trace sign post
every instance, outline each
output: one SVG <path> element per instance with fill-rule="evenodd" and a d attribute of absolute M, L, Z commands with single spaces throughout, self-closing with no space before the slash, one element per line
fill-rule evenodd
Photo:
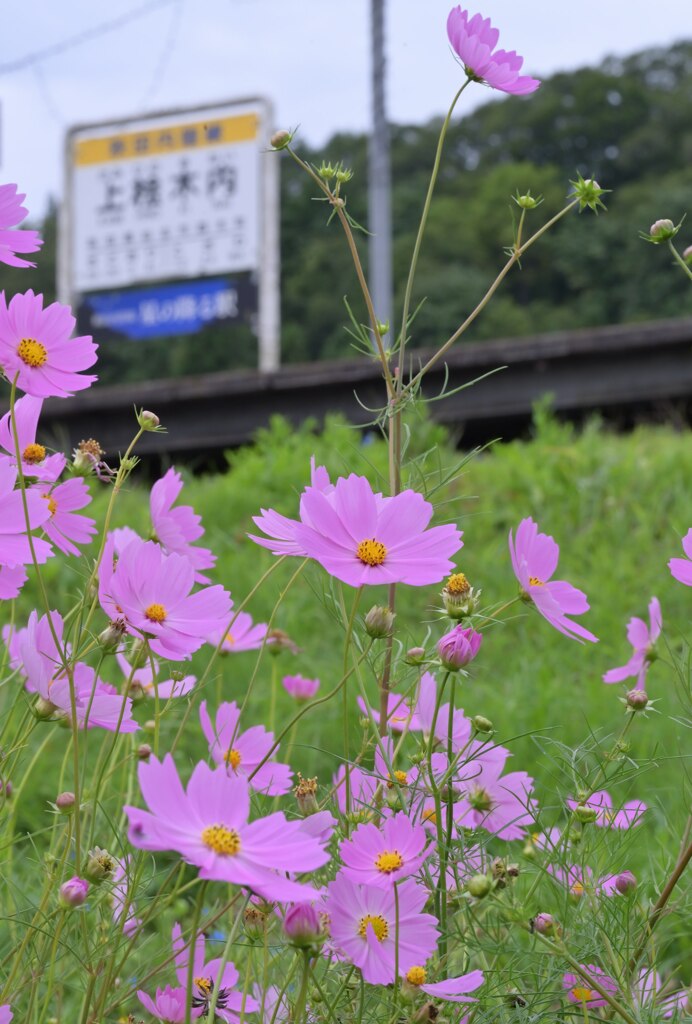
<path fill-rule="evenodd" d="M 68 131 L 65 156 L 66 182 L 59 245 L 59 289 L 61 298 L 80 310 L 80 316 L 93 330 L 133 339 L 193 333 L 209 322 L 245 322 L 258 336 L 259 369 L 269 371 L 279 366 L 279 244 L 278 162 L 271 153 L 272 111 L 267 100 L 252 99 L 76 127 Z"/>

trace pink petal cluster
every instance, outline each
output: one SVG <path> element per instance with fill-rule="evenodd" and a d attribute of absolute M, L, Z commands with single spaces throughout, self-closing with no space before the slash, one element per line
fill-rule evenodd
<path fill-rule="evenodd" d="M 18 387 L 23 391 L 38 398 L 55 397 L 67 397 L 75 392 L 89 387 L 97 378 L 80 372 L 96 363 L 96 346 L 89 336 L 70 338 L 76 323 L 69 307 L 56 302 L 43 309 L 43 297 L 30 290 L 24 294 L 16 294 L 7 305 L 3 291 L 0 295 L 0 366 L 10 381 L 17 379 Z"/>
<path fill-rule="evenodd" d="M 334 947 L 348 960 L 360 969 L 364 980 L 369 984 L 380 985 L 391 984 L 395 979 L 395 965 L 397 960 L 396 939 L 398 935 L 398 971 L 404 975 L 412 966 L 426 962 L 434 952 L 438 933 L 436 920 L 432 915 L 422 912 L 428 898 L 427 890 L 408 877 L 396 887 L 386 887 L 357 884 L 346 877 L 342 870 L 329 885 L 324 907 L 329 916 L 331 941 Z"/>
<path fill-rule="evenodd" d="M 308 701 L 314 697 L 318 691 L 320 686 L 320 680 L 307 678 L 299 674 L 283 677 L 282 684 L 286 692 L 298 702 Z"/>
<path fill-rule="evenodd" d="M 563 976 L 563 987 L 566 991 L 567 999 L 571 1002 L 577 1004 L 583 1004 L 590 1008 L 596 1008 L 608 1005 L 607 1000 L 596 990 L 589 986 L 589 982 L 580 975 L 569 972 Z M 604 973 L 597 965 L 581 965 L 589 976 L 611 995 L 615 995 L 617 991 L 617 984 L 615 980 Z"/>
<path fill-rule="evenodd" d="M 484 976 L 482 970 L 475 970 L 464 975 L 446 979 L 439 982 L 431 983 L 427 981 L 427 970 L 423 967 L 418 965 L 408 969 L 404 976 L 408 984 L 434 998 L 438 998 L 448 1002 L 463 1003 L 477 1002 L 478 1001 L 467 993 L 477 990 L 483 984 Z"/>
<path fill-rule="evenodd" d="M 157 988 L 154 999 L 141 989 L 137 991 L 138 998 L 147 1011 L 158 1020 L 167 1024 L 184 1024 L 186 1017 L 186 988 L 167 986 L 163 989 Z M 191 1015 L 194 1020 L 201 1016 L 201 1010 L 193 1009 Z"/>
<path fill-rule="evenodd" d="M 484 19 L 479 13 L 470 18 L 469 12 L 457 6 L 448 14 L 447 31 L 450 44 L 464 66 L 469 77 L 484 82 L 492 88 L 515 95 L 524 95 L 535 92 L 541 81 L 519 73 L 524 59 L 515 52 L 496 49 L 500 32 L 493 28 L 489 19 Z"/>
<path fill-rule="evenodd" d="M 405 812 L 400 812 L 385 820 L 380 828 L 373 823 L 363 823 L 356 828 L 350 839 L 343 841 L 340 846 L 343 876 L 359 884 L 390 887 L 417 872 L 433 850 L 425 847 L 429 839 L 424 828 L 413 823 Z"/>
<path fill-rule="evenodd" d="M 19 194 L 17 184 L 2 184 L 0 188 L 0 262 L 19 268 L 35 267 L 35 264 L 19 257 L 18 253 L 28 254 L 37 252 L 44 243 L 37 231 L 31 230 L 16 230 L 17 226 L 27 217 L 28 211 L 22 204 L 26 194 Z"/>
<path fill-rule="evenodd" d="M 134 670 L 123 654 L 117 653 L 116 658 L 126 680 L 130 680 L 130 692 L 136 696 L 139 692 L 144 696 L 153 698 L 158 694 L 159 698 L 165 700 L 186 695 L 193 689 L 197 680 L 195 676 L 187 675 L 181 678 L 162 680 L 158 679 L 159 666 L 157 660 L 152 658 L 153 665 L 149 662 L 142 667 Z M 156 671 L 156 684 L 154 681 Z"/>
<path fill-rule="evenodd" d="M 188 863 L 198 867 L 202 878 L 224 881 L 248 888 L 268 900 L 299 901 L 315 897 L 315 890 L 286 877 L 285 872 L 301 873 L 320 867 L 330 859 L 321 841 L 310 836 L 303 828 L 303 822 L 288 821 L 283 813 L 277 812 L 249 823 L 250 800 L 248 780 L 221 767 L 213 770 L 203 762 L 197 763 L 185 792 L 172 758 L 169 753 L 161 762 L 153 755 L 148 763 L 140 763 L 138 771 L 141 790 L 149 812 L 129 805 L 123 808 L 129 819 L 129 839 L 139 849 L 176 851 Z"/>
<path fill-rule="evenodd" d="M 437 650 L 442 666 L 450 671 L 455 671 L 468 665 L 477 655 L 482 642 L 482 635 L 471 628 L 464 628 L 460 623 L 438 641 Z"/>
<path fill-rule="evenodd" d="M 251 1013 L 259 1009 L 259 1004 L 250 996 L 234 990 L 239 978 L 238 971 L 233 963 L 229 961 L 224 967 L 220 958 L 205 961 L 205 938 L 203 933 L 199 933 L 195 939 L 192 970 L 193 980 L 192 1006 L 206 1017 L 214 987 L 219 984 L 219 992 L 216 1007 L 216 1016 L 232 1024 L 239 1020 L 239 1015 L 243 1012 Z M 190 942 L 183 937 L 180 925 L 175 923 L 172 930 L 172 944 L 175 955 L 175 966 L 178 983 L 186 989 L 188 981 Z"/>
<path fill-rule="evenodd" d="M 255 726 L 243 732 L 239 731 L 240 710 L 235 702 L 224 702 L 218 707 L 215 723 L 212 723 L 205 700 L 200 704 L 200 717 L 202 729 L 209 745 L 210 755 L 218 765 L 225 765 L 228 773 L 246 778 L 251 788 L 259 792 L 274 796 L 287 793 L 291 787 L 293 774 L 289 765 L 274 761 L 271 757 L 262 764 L 274 745 L 274 735 L 262 726 Z"/>
<path fill-rule="evenodd" d="M 512 565 L 525 597 L 533 603 L 539 613 L 555 628 L 566 635 L 579 640 L 598 642 L 597 638 L 582 626 L 568 617 L 581 614 L 589 610 L 589 605 L 585 594 L 566 581 L 551 579 L 557 568 L 560 547 L 551 536 L 539 533 L 536 523 L 530 518 L 525 518 L 518 526 L 515 540 L 511 530 L 509 536 L 509 546 Z"/>
<path fill-rule="evenodd" d="M 82 554 L 76 544 L 88 545 L 97 532 L 96 523 L 92 518 L 76 514 L 78 510 L 90 504 L 92 499 L 86 482 L 80 478 L 71 478 L 50 489 L 44 484 L 37 484 L 33 488 L 47 504 L 50 515 L 43 525 L 44 532 L 57 548 L 68 555 L 78 556 Z"/>
<path fill-rule="evenodd" d="M 128 543 L 113 566 L 114 549 L 112 542 L 106 544 L 99 574 L 99 595 L 102 606 L 111 619 L 123 619 L 129 632 L 147 637 L 153 653 L 173 660 L 182 660 L 198 650 L 212 632 L 228 619 L 231 603 L 229 594 L 219 585 L 204 588 L 192 594 L 195 570 L 187 558 L 176 554 L 166 555 L 158 544 L 137 539 Z"/>
<path fill-rule="evenodd" d="M 688 586 L 692 586 L 692 528 L 690 528 L 687 533 L 682 539 L 682 545 L 686 558 L 672 558 L 668 563 L 669 570 L 674 578 L 680 582 Z"/>
<path fill-rule="evenodd" d="M 310 524 L 309 514 L 303 505 L 304 491 L 300 501 L 300 521 L 293 520 L 271 509 L 261 509 L 259 516 L 253 517 L 254 524 L 267 536 L 261 537 L 249 535 L 251 539 L 260 545 L 269 549 L 273 554 L 306 557 L 307 553 L 297 538 L 297 531 L 302 523 Z M 334 490 L 325 467 L 315 465 L 315 458 L 311 457 L 311 488 L 330 495 Z"/>
<path fill-rule="evenodd" d="M 221 641 L 220 654 L 237 653 L 259 649 L 264 645 L 268 626 L 264 623 L 254 623 L 250 613 L 242 611 L 231 616 L 231 624 L 230 629 L 223 628 L 215 631 L 209 635 L 208 641 L 212 646 L 217 647 Z M 231 601 L 231 611 L 234 603 Z"/>
<path fill-rule="evenodd" d="M 649 626 L 639 617 L 633 617 L 628 624 L 627 631 L 627 638 L 633 649 L 632 655 L 625 665 L 607 671 L 603 676 L 603 681 L 608 684 L 618 683 L 632 677 L 636 677 L 635 689 L 644 689 L 645 680 L 650 661 L 650 654 L 653 646 L 660 635 L 662 627 L 661 607 L 657 598 L 653 597 L 649 604 Z"/>
<path fill-rule="evenodd" d="M 150 512 L 156 541 L 160 544 L 167 554 L 175 553 L 187 557 L 195 569 L 195 583 L 209 583 L 211 581 L 199 571 L 214 567 L 217 558 L 211 550 L 195 546 L 195 542 L 205 533 L 200 516 L 196 514 L 191 506 L 172 507 L 179 495 L 183 485 L 182 477 L 172 466 L 164 476 L 153 485 L 150 495 Z"/>
<path fill-rule="evenodd" d="M 26 521 L 21 491 L 15 488 L 18 470 L 8 462 L 3 460 L 0 464 L 0 566 L 14 567 L 32 563 L 31 549 L 26 533 Z M 30 525 L 32 530 L 44 525 L 50 516 L 50 510 L 39 494 L 29 491 L 26 495 L 26 500 Z M 52 549 L 48 542 L 40 538 L 33 538 L 33 546 L 37 561 L 42 565 L 52 554 Z"/>
<path fill-rule="evenodd" d="M 458 826 L 483 829 L 504 839 L 521 839 L 535 819 L 535 808 L 532 796 L 534 781 L 526 772 L 503 773 L 510 752 L 499 746 L 486 750 L 479 750 L 475 758 L 459 766 L 454 777 L 454 785 L 462 794 L 462 799 L 455 803 L 454 818 Z"/>
<path fill-rule="evenodd" d="M 596 813 L 594 824 L 601 827 L 625 829 L 641 824 L 642 817 L 647 808 L 646 804 L 637 800 L 626 802 L 615 811 L 612 798 L 606 790 L 594 792 L 586 801 L 579 801 L 572 799 L 567 799 L 567 806 L 573 811 L 579 806 L 583 806 Z"/>
<path fill-rule="evenodd" d="M 47 454 L 45 447 L 36 443 L 38 424 L 44 399 L 25 394 L 15 402 L 15 420 L 21 458 L 22 472 L 25 478 L 36 478 L 41 481 L 52 483 L 59 477 L 66 465 L 66 457 L 61 453 Z M 4 456 L 0 454 L 0 462 L 9 461 L 11 465 L 16 466 L 15 438 L 12 430 L 11 413 L 8 411 L 0 420 L 0 447 L 8 454 Z"/>

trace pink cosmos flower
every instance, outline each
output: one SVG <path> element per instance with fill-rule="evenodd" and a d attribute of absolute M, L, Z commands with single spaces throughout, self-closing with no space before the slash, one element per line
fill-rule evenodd
<path fill-rule="evenodd" d="M 15 402 L 15 418 L 23 473 L 24 477 L 33 478 L 47 482 L 55 482 L 66 466 L 66 458 L 61 452 L 49 456 L 44 446 L 36 442 L 37 427 L 44 399 L 25 394 Z M 0 448 L 4 449 L 11 465 L 16 465 L 15 443 L 11 421 L 11 414 L 9 410 L 0 420 Z M 0 454 L 0 461 L 5 461 L 5 457 Z"/>
<path fill-rule="evenodd" d="M 636 889 L 637 885 L 637 880 L 635 875 L 628 869 L 617 874 L 602 877 L 597 884 L 599 891 L 608 896 L 617 895 L 625 895 L 630 893 Z"/>
<path fill-rule="evenodd" d="M 662 627 L 662 620 L 660 604 L 657 598 L 653 597 L 649 604 L 649 627 L 641 618 L 633 617 L 630 621 L 627 628 L 627 638 L 633 649 L 633 654 L 627 663 L 623 666 L 609 670 L 603 676 L 603 681 L 608 684 L 620 682 L 631 677 L 637 677 L 635 689 L 643 689 L 648 668 L 650 663 L 649 656 L 651 649 L 660 635 Z"/>
<path fill-rule="evenodd" d="M 468 76 L 497 90 L 516 95 L 525 95 L 533 92 L 541 85 L 539 80 L 519 74 L 524 59 L 514 51 L 495 50 L 499 37 L 499 31 L 493 28 L 489 19 L 483 19 L 479 13 L 470 18 L 469 12 L 458 6 L 448 14 L 447 31 L 450 44 L 462 63 Z"/>
<path fill-rule="evenodd" d="M 654 1004 L 662 1014 L 663 1018 L 671 1018 L 678 1009 L 689 1014 L 692 1009 L 692 994 L 688 988 L 661 998 L 661 993 L 664 989 L 664 984 L 661 977 L 655 969 L 642 967 L 633 985 L 633 995 L 640 1007 Z"/>
<path fill-rule="evenodd" d="M 312 679 L 307 678 L 299 674 L 283 677 L 282 684 L 287 693 L 300 703 L 312 699 L 318 691 L 320 686 L 320 680 L 316 678 Z"/>
<path fill-rule="evenodd" d="M 26 534 L 26 521 L 21 491 L 15 489 L 18 472 L 16 468 L 7 462 L 0 462 L 0 565 L 15 566 L 32 563 L 32 554 Z M 43 525 L 51 515 L 46 503 L 38 494 L 29 491 L 26 495 L 30 526 L 33 530 Z M 34 551 L 38 562 L 42 565 L 53 554 L 50 544 L 41 538 L 33 538 Z"/>
<path fill-rule="evenodd" d="M 10 1024 L 13 1018 L 13 1014 L 11 1010 L 10 1004 L 6 1004 L 0 1007 L 0 1024 Z"/>
<path fill-rule="evenodd" d="M 47 503 L 50 517 L 43 525 L 44 531 L 58 549 L 69 555 L 78 556 L 82 554 L 76 544 L 88 545 L 97 532 L 96 523 L 92 518 L 76 514 L 76 510 L 86 507 L 92 501 L 88 486 L 82 478 L 72 478 L 50 489 L 45 484 L 38 484 L 33 488 Z"/>
<path fill-rule="evenodd" d="M 194 568 L 186 557 L 176 554 L 166 555 L 157 543 L 135 540 L 126 546 L 109 574 L 108 554 L 112 562 L 112 548 L 106 547 L 100 573 L 100 591 L 106 599 L 100 601 L 110 618 L 124 618 L 129 632 L 147 636 L 153 653 L 171 660 L 182 660 L 200 648 L 211 633 L 227 620 L 231 603 L 229 594 L 219 584 L 189 594 L 194 582 Z"/>
<path fill-rule="evenodd" d="M 273 554 L 306 557 L 307 553 L 297 538 L 296 532 L 302 522 L 311 525 L 309 515 L 304 506 L 303 500 L 306 490 L 300 498 L 300 521 L 293 520 L 271 509 L 261 509 L 259 516 L 253 517 L 253 522 L 267 537 L 248 536 L 256 543 L 270 550 Z M 327 495 L 332 495 L 334 488 L 325 467 L 315 465 L 314 455 L 311 459 L 311 488 Z"/>
<path fill-rule="evenodd" d="M 195 939 L 193 962 L 193 986 L 192 1007 L 207 1016 L 214 987 L 219 983 L 219 992 L 216 1008 L 216 1016 L 232 1024 L 239 1022 L 239 1014 L 243 1012 L 253 1012 L 259 1008 L 257 1002 L 250 996 L 233 990 L 238 981 L 238 972 L 233 962 L 228 962 L 222 971 L 222 961 L 218 957 L 205 963 L 205 935 L 200 932 Z M 189 940 L 183 939 L 180 925 L 175 923 L 172 930 L 172 944 L 175 955 L 176 974 L 179 983 L 186 991 L 188 980 L 189 954 Z"/>
<path fill-rule="evenodd" d="M 402 879 L 416 873 L 433 850 L 430 846 L 426 851 L 427 835 L 423 826 L 414 824 L 403 811 L 384 821 L 381 828 L 372 823 L 364 823 L 358 826 L 350 839 L 343 841 L 340 846 L 340 854 L 344 866 L 341 872 L 343 876 L 357 883 L 391 888 Z"/>
<path fill-rule="evenodd" d="M 458 825 L 471 828 L 481 828 L 504 839 L 522 838 L 535 818 L 532 796 L 534 781 L 526 772 L 515 772 L 502 776 L 508 751 L 500 746 L 480 753 L 477 758 L 458 767 L 454 783 L 464 793 L 464 798 L 455 805 L 454 819 Z"/>
<path fill-rule="evenodd" d="M 175 987 L 167 986 L 163 989 L 156 988 L 155 1000 L 151 998 L 145 991 L 138 990 L 137 995 L 141 1003 L 152 1016 L 166 1024 L 184 1024 L 186 1017 L 186 987 Z M 191 1014 L 193 1019 L 199 1018 L 203 1013 L 200 1009 L 193 1008 Z"/>
<path fill-rule="evenodd" d="M 132 667 L 122 653 L 116 653 L 116 660 L 124 675 L 126 680 L 130 679 L 130 691 L 135 693 L 140 692 L 147 697 L 155 698 L 157 692 L 160 699 L 167 699 L 184 696 L 193 689 L 197 681 L 195 676 L 187 675 L 180 679 L 157 680 L 156 686 L 154 682 L 154 672 L 150 663 L 133 671 Z M 156 659 L 152 659 L 157 676 L 159 667 Z"/>
<path fill-rule="evenodd" d="M 135 933 L 142 923 L 141 919 L 135 915 L 129 891 L 129 883 L 128 874 L 130 863 L 130 858 L 126 857 L 121 860 L 114 857 L 115 867 L 112 878 L 112 908 L 113 920 L 116 925 L 122 921 L 122 931 L 125 936 L 130 937 Z"/>
<path fill-rule="evenodd" d="M 355 766 L 352 766 L 349 772 L 349 804 L 348 811 L 357 813 L 368 810 L 371 808 L 378 785 L 378 780 Z M 341 764 L 333 779 L 333 783 L 338 807 L 342 814 L 347 813 L 346 798 L 347 794 L 345 781 L 346 775 L 345 766 Z"/>
<path fill-rule="evenodd" d="M 564 580 L 550 580 L 557 568 L 559 547 L 551 536 L 539 533 L 536 523 L 530 518 L 526 518 L 518 525 L 515 542 L 511 530 L 509 536 L 509 547 L 513 568 L 526 599 L 531 601 L 539 612 L 555 628 L 566 635 L 577 639 L 598 642 L 596 637 L 579 624 L 572 621 L 568 616 L 582 614 L 590 608 L 585 594 Z"/>
<path fill-rule="evenodd" d="M 437 651 L 444 668 L 455 671 L 466 666 L 476 657 L 482 642 L 482 635 L 471 628 L 464 628 L 460 623 L 438 641 Z"/>
<path fill-rule="evenodd" d="M 421 678 L 416 706 L 416 714 L 425 739 L 428 740 L 435 724 L 435 737 L 441 742 L 446 744 L 448 739 L 450 706 L 448 702 L 440 706 L 437 711 L 437 717 L 435 721 L 435 712 L 437 697 L 437 682 L 434 676 L 429 672 L 424 672 Z M 452 712 L 452 746 L 454 751 L 458 752 L 465 747 L 470 737 L 472 728 L 470 720 L 465 716 L 463 709 L 455 708 Z"/>
<path fill-rule="evenodd" d="M 35 267 L 35 263 L 30 262 L 18 257 L 16 253 L 35 253 L 44 244 L 37 231 L 31 230 L 16 230 L 17 226 L 27 217 L 28 211 L 22 204 L 26 194 L 19 194 L 16 183 L 0 185 L 0 262 L 19 268 Z"/>
<path fill-rule="evenodd" d="M 570 895 L 577 901 L 589 891 L 593 891 L 594 885 L 593 873 L 591 867 L 572 864 L 563 866 L 550 864 L 547 868 L 547 872 L 554 877 L 557 882 L 569 891 Z"/>
<path fill-rule="evenodd" d="M 6 566 L 0 566 L 0 600 L 10 600 L 17 597 L 28 577 L 26 572 L 22 566 Z"/>
<path fill-rule="evenodd" d="M 572 811 L 578 806 L 584 806 L 596 812 L 596 817 L 594 822 L 597 826 L 624 829 L 641 824 L 642 817 L 647 808 L 645 803 L 635 800 L 624 803 L 618 810 L 614 810 L 612 798 L 607 791 L 597 791 L 585 801 L 567 800 L 567 805 Z"/>
<path fill-rule="evenodd" d="M 673 558 L 668 562 L 668 566 L 673 577 L 680 582 L 688 586 L 692 586 L 692 527 L 682 539 L 682 545 L 686 558 Z"/>
<path fill-rule="evenodd" d="M 229 882 L 252 890 L 268 900 L 299 901 L 315 898 L 315 889 L 286 878 L 284 872 L 305 872 L 320 867 L 330 859 L 322 843 L 303 832 L 300 822 L 288 821 L 282 812 L 277 812 L 248 824 L 250 801 L 247 779 L 228 772 L 222 767 L 213 770 L 203 762 L 197 763 L 185 792 L 182 786 L 172 757 L 169 753 L 161 762 L 153 755 L 147 763 L 140 762 L 138 772 L 141 790 L 150 812 L 127 805 L 124 810 L 129 819 L 129 839 L 139 849 L 176 851 L 189 863 L 200 869 L 200 877 Z"/>
<path fill-rule="evenodd" d="M 566 991 L 567 997 L 570 1002 L 578 1004 L 584 1004 L 590 1008 L 604 1007 L 608 1004 L 601 994 L 590 986 L 588 981 L 579 975 L 567 972 L 563 977 L 563 987 Z M 582 965 L 587 974 L 612 996 L 617 992 L 617 984 L 615 980 L 605 974 L 597 965 Z"/>
<path fill-rule="evenodd" d="M 329 885 L 325 908 L 330 920 L 331 943 L 352 963 L 360 969 L 364 980 L 370 984 L 387 985 L 395 981 L 396 940 L 398 934 L 398 964 L 400 973 L 404 973 L 416 964 L 425 963 L 433 953 L 437 938 L 436 920 L 433 916 L 422 912 L 428 897 L 427 891 L 411 879 L 405 879 L 396 888 L 398 899 L 398 913 L 394 887 L 384 887 L 355 884 L 341 871 Z"/>
<path fill-rule="evenodd" d="M 253 619 L 249 613 L 241 611 L 232 616 L 233 620 L 229 630 L 224 628 L 216 630 L 208 637 L 208 642 L 216 648 L 223 637 L 220 654 L 238 653 L 251 650 L 258 650 L 264 645 L 268 626 L 264 623 L 253 623 Z M 234 603 L 231 601 L 231 611 Z"/>
<path fill-rule="evenodd" d="M 467 994 L 474 991 L 483 984 L 484 976 L 482 970 L 475 970 L 467 974 L 435 983 L 427 982 L 428 973 L 424 966 L 416 965 L 409 968 L 403 975 L 408 984 L 432 997 L 441 999 L 448 1002 L 465 1003 L 478 1002 L 475 998 Z"/>
<path fill-rule="evenodd" d="M 175 553 L 186 556 L 191 562 L 195 570 L 195 583 L 210 583 L 209 579 L 199 570 L 211 568 L 216 564 L 216 557 L 211 550 L 197 547 L 193 545 L 205 532 L 201 524 L 201 517 L 195 513 L 191 506 L 179 506 L 173 510 L 172 506 L 179 496 L 183 483 L 181 476 L 172 466 L 164 476 L 153 485 L 150 496 L 150 511 L 155 537 L 167 554 Z"/>
<path fill-rule="evenodd" d="M 69 307 L 55 302 L 43 310 L 43 297 L 30 290 L 24 294 L 16 294 L 7 306 L 4 293 L 0 293 L 0 365 L 11 382 L 17 377 L 18 387 L 28 394 L 41 398 L 52 397 L 67 397 L 75 392 L 89 387 L 97 378 L 79 373 L 96 362 L 96 346 L 89 335 L 69 339 L 76 322 Z"/>
<path fill-rule="evenodd" d="M 200 704 L 200 717 L 202 729 L 209 745 L 210 754 L 217 764 L 226 766 L 227 772 L 246 778 L 252 789 L 273 796 L 285 794 L 291 789 L 293 773 L 289 765 L 269 759 L 258 769 L 259 765 L 273 746 L 275 736 L 260 726 L 253 727 L 244 732 L 239 731 L 240 710 L 235 702 L 221 704 L 217 711 L 214 725 L 207 711 L 206 700 Z"/>
<path fill-rule="evenodd" d="M 331 495 L 310 488 L 302 497 L 301 514 L 306 513 L 310 524 L 304 519 L 294 535 L 310 557 L 318 561 L 328 573 L 352 586 L 404 583 L 414 586 L 423 586 L 441 581 L 454 568 L 450 558 L 462 547 L 461 532 L 452 524 L 427 528 L 433 513 L 433 506 L 417 493 L 409 489 L 395 496 L 378 500 L 367 479 L 353 474 L 346 478 L 339 478 Z"/>
<path fill-rule="evenodd" d="M 390 692 L 387 697 L 387 726 L 394 732 L 413 732 L 420 731 L 421 727 L 415 711 L 404 696 L 398 693 Z M 379 707 L 376 711 L 359 695 L 356 702 L 363 716 L 374 719 L 379 727 L 380 717 Z"/>

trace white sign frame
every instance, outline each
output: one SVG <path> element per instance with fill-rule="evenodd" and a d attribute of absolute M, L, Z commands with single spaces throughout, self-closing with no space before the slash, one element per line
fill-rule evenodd
<path fill-rule="evenodd" d="M 60 299 L 76 308 L 81 294 L 76 277 L 75 243 L 76 225 L 75 196 L 76 177 L 75 154 L 77 145 L 104 142 L 111 136 L 121 135 L 126 138 L 151 132 L 184 127 L 207 119 L 234 118 L 253 113 L 257 120 L 255 140 L 259 150 L 259 168 L 256 240 L 256 265 L 211 272 L 222 274 L 247 270 L 257 274 L 258 298 L 257 335 L 259 370 L 268 372 L 278 369 L 280 362 L 280 263 L 279 240 L 279 161 L 270 144 L 274 121 L 272 103 L 264 97 L 250 97 L 182 108 L 167 109 L 136 116 L 117 118 L 72 126 L 66 133 L 64 151 L 64 198 L 60 208 L 58 248 L 58 292 Z M 148 154 L 122 154 L 117 161 L 137 160 L 139 168 L 157 156 Z M 153 284 L 151 276 L 128 280 L 128 285 Z M 194 280 L 196 275 L 181 274 L 182 279 Z M 97 285 L 93 291 L 107 291 L 107 287 Z M 115 284 L 113 290 L 123 285 Z"/>

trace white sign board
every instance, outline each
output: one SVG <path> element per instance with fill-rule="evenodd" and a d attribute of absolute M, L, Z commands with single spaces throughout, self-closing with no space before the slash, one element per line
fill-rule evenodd
<path fill-rule="evenodd" d="M 278 362 L 278 160 L 269 150 L 270 110 L 266 101 L 251 100 L 72 129 L 67 138 L 67 199 L 61 237 L 61 292 L 69 297 L 130 286 L 249 271 L 257 275 L 259 295 L 260 368 L 273 369 Z"/>

